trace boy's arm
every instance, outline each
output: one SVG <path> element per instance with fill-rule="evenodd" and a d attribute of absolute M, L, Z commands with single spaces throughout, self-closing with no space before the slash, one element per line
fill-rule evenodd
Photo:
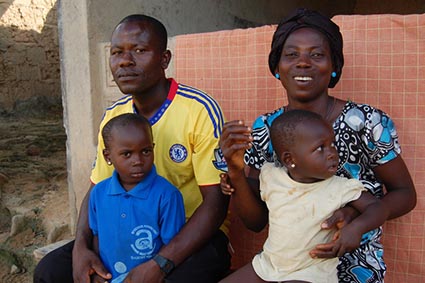
<path fill-rule="evenodd" d="M 93 237 L 93 251 L 98 255 L 100 255 L 99 246 L 99 242 L 98 237 L 99 236 L 95 235 Z"/>
<path fill-rule="evenodd" d="M 105 279 L 98 275 L 99 274 L 94 273 L 90 276 L 91 278 L 91 283 L 105 283 Z M 94 234 L 92 244 L 93 250 L 98 256 L 99 254 L 99 245 L 98 236 Z"/>
<path fill-rule="evenodd" d="M 334 250 L 339 257 L 346 253 L 351 251 L 358 247 L 360 243 L 362 235 L 367 232 L 379 227 L 388 219 L 390 212 L 384 202 L 378 199 L 368 192 L 363 192 L 358 199 L 349 203 L 349 205 L 359 211 L 361 214 L 350 223 L 342 228 L 340 232 L 338 233 Z"/>
<path fill-rule="evenodd" d="M 109 279 L 112 277 L 105 268 L 98 255 L 93 250 L 93 235 L 89 226 L 88 216 L 89 200 L 90 193 L 94 185 L 92 183 L 82 202 L 78 219 L 75 242 L 72 254 L 73 281 L 77 283 L 90 283 L 90 274 L 96 273 L 104 279 Z"/>

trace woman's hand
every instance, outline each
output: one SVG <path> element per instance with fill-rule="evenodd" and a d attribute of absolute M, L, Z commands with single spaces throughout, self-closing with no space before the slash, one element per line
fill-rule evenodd
<path fill-rule="evenodd" d="M 344 227 L 340 230 L 335 233 L 333 240 L 334 243 L 332 251 L 335 255 L 335 256 L 340 257 L 344 255 L 345 253 L 355 251 L 353 250 L 357 249 L 360 245 L 362 234 L 363 233 L 359 233 L 357 229 L 350 229 L 350 225 Z"/>
<path fill-rule="evenodd" d="M 330 217 L 322 223 L 322 229 L 330 229 L 335 228 L 340 229 L 350 223 L 355 218 L 359 215 L 359 212 L 355 209 L 349 206 L 346 206 L 335 211 L 331 217 Z"/>
<path fill-rule="evenodd" d="M 252 144 L 251 128 L 245 125 L 243 121 L 239 120 L 236 120 L 225 123 L 223 129 L 220 139 L 220 147 L 223 153 L 225 159 L 227 163 L 229 170 L 243 170 L 245 165 L 244 160 L 244 156 L 245 150 L 250 148 Z"/>
<path fill-rule="evenodd" d="M 356 217 L 359 215 L 359 212 L 355 209 L 349 206 L 346 206 L 335 211 L 331 217 L 326 220 L 322 225 L 322 229 L 338 229 L 333 238 L 331 242 L 317 245 L 311 252 L 310 250 L 310 256 L 314 258 L 332 258 L 338 256 L 338 252 L 341 248 L 339 247 L 340 243 L 337 243 L 340 234 L 340 230 L 352 221 Z"/>

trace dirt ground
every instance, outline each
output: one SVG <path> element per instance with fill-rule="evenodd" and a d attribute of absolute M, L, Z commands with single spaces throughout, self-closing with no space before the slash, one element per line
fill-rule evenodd
<path fill-rule="evenodd" d="M 44 246 L 50 241 L 55 241 L 71 237 L 69 229 L 69 217 L 66 163 L 66 136 L 61 115 L 52 115 L 48 117 L 24 117 L 0 116 L 0 283 L 32 283 L 32 273 L 36 262 L 32 252 L 36 249 Z"/>

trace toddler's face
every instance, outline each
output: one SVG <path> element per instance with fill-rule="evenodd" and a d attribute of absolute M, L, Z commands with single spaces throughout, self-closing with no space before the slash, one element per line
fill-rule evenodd
<path fill-rule="evenodd" d="M 291 176 L 294 180 L 305 183 L 310 183 L 329 178 L 335 174 L 338 166 L 338 154 L 335 145 L 335 139 L 333 130 L 330 125 L 323 121 L 310 121 L 296 127 L 296 140 L 295 145 L 290 149 L 295 166 L 291 171 Z"/>

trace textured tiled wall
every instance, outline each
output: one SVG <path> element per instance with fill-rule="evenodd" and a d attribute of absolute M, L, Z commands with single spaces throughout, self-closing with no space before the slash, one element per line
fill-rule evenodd
<path fill-rule="evenodd" d="M 387 283 L 398 282 L 425 282 L 425 147 L 422 142 L 425 138 L 425 15 L 370 15 L 366 16 L 337 16 L 333 20 L 340 25 L 344 38 L 345 65 L 341 81 L 330 93 L 338 97 L 371 104 L 385 111 L 395 120 L 403 151 L 402 155 L 414 180 L 418 195 L 418 204 L 412 212 L 400 218 L 387 222 L 384 228 L 385 259 L 388 265 Z M 195 86 L 212 94 L 221 104 L 227 119 L 243 119 L 250 123 L 260 114 L 277 108 L 285 104 L 285 93 L 278 81 L 272 77 L 268 69 L 267 58 L 275 26 L 265 26 L 259 28 L 177 36 L 175 40 L 176 45 L 174 53 L 175 76 L 178 81 Z M 259 251 L 266 236 L 266 231 L 258 234 L 247 231 L 236 217 L 232 215 L 231 240 L 234 250 L 233 264 L 235 269 L 250 260 L 255 253 Z"/>

